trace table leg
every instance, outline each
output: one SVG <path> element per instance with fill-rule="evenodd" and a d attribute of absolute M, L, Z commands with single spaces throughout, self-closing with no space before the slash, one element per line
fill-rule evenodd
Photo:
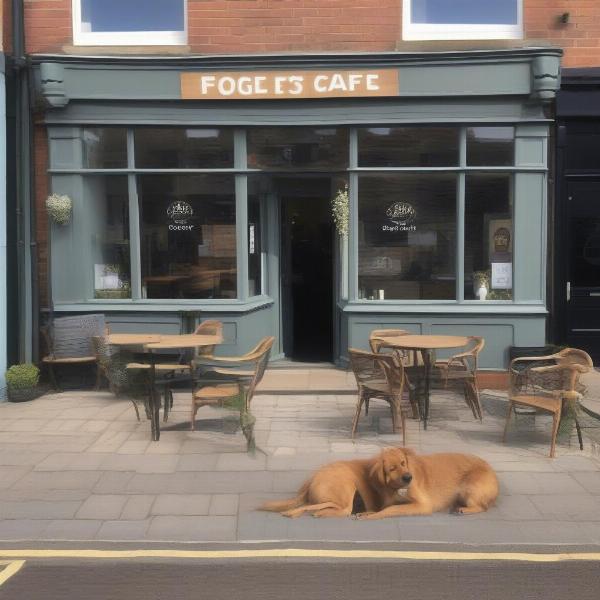
<path fill-rule="evenodd" d="M 432 354 L 430 350 L 423 350 L 422 354 L 425 368 L 425 376 L 423 400 L 423 417 L 424 429 L 427 430 L 427 423 L 429 415 L 430 393 L 430 383 L 432 367 Z"/>
<path fill-rule="evenodd" d="M 157 442 L 160 438 L 160 417 L 159 413 L 160 405 L 160 394 L 157 393 L 155 381 L 156 381 L 156 375 L 154 357 L 152 352 L 150 352 L 151 364 L 151 383 L 150 406 L 151 418 L 152 440 Z"/>

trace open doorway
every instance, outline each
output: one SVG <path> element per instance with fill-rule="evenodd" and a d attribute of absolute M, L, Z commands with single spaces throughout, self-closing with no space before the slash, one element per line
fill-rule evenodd
<path fill-rule="evenodd" d="M 307 362 L 333 361 L 334 313 L 334 231 L 330 205 L 332 182 L 331 177 L 280 179 L 277 186 L 281 205 L 281 266 L 283 349 L 286 356 L 293 360 Z"/>

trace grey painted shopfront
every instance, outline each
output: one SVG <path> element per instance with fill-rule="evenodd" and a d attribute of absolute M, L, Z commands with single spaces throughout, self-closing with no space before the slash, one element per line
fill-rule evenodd
<path fill-rule="evenodd" d="M 328 359 L 344 363 L 348 346 L 366 347 L 369 330 L 378 327 L 398 327 L 421 333 L 450 333 L 485 336 L 482 368 L 506 368 L 509 346 L 542 346 L 546 340 L 546 319 L 548 138 L 552 124 L 547 108 L 559 85 L 560 50 L 532 48 L 515 50 L 417 54 L 379 54 L 115 59 L 35 56 L 37 85 L 48 129 L 52 191 L 72 198 L 72 218 L 68 225 L 51 224 L 51 289 L 54 313 L 104 312 L 114 331 L 181 331 L 198 319 L 219 318 L 226 324 L 222 354 L 245 352 L 267 333 L 277 336 L 276 357 L 286 354 L 306 360 Z M 181 73 L 324 73 L 323 80 L 335 73 L 358 70 L 392 72 L 398 87 L 383 97 L 356 97 L 344 90 L 335 97 L 272 100 L 182 99 Z M 349 222 L 347 238 L 336 233 L 331 220 L 331 200 L 348 186 Z"/>

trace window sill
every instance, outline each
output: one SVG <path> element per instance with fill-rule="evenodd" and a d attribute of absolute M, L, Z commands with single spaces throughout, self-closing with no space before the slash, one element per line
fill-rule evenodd
<path fill-rule="evenodd" d="M 100 56 L 113 55 L 173 55 L 177 56 L 182 55 L 186 55 L 191 53 L 191 46 L 187 45 L 155 45 L 151 46 L 143 45 L 134 46 L 112 45 L 66 45 L 61 48 L 65 54 L 74 55 L 96 55 Z"/>
<path fill-rule="evenodd" d="M 238 300 L 187 300 L 189 301 L 159 299 L 155 300 L 144 299 L 136 300 L 93 300 L 74 302 L 57 302 L 54 307 L 55 312 L 85 312 L 94 311 L 137 312 L 169 312 L 173 313 L 189 311 L 212 312 L 236 312 L 240 313 L 254 311 L 272 305 L 274 300 L 267 296 L 257 296 L 246 301 Z"/>
<path fill-rule="evenodd" d="M 543 303 L 515 303 L 508 301 L 475 301 L 458 304 L 452 301 L 423 302 L 395 301 L 374 301 L 363 302 L 357 301 L 337 305 L 345 313 L 379 313 L 458 314 L 470 315 L 475 314 L 524 314 L 547 315 L 548 311 Z"/>

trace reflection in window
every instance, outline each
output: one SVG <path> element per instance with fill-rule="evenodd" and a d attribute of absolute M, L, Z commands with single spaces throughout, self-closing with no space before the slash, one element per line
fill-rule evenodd
<path fill-rule="evenodd" d="M 183 0 L 81 0 L 81 11 L 82 31 L 87 32 L 138 32 L 183 31 L 185 26 L 185 6 Z"/>
<path fill-rule="evenodd" d="M 459 128 L 415 127 L 375 127 L 358 129 L 358 166 L 363 167 L 400 167 L 457 166 L 459 161 Z"/>
<path fill-rule="evenodd" d="M 512 177 L 508 174 L 497 174 L 480 173 L 466 175 L 465 217 L 465 299 L 494 300 L 512 300 L 513 251 L 512 202 Z"/>
<path fill-rule="evenodd" d="M 412 14 L 412 23 L 447 24 L 518 24 L 518 5 L 517 0 L 494 0 L 490 2 L 479 0 L 454 0 L 450 2 L 446 0 L 411 0 Z"/>
<path fill-rule="evenodd" d="M 101 299 L 131 298 L 131 292 L 128 191 L 127 178 L 123 176 L 85 176 L 83 180 L 86 218 L 90 239 L 94 286 L 94 298 Z"/>
<path fill-rule="evenodd" d="M 137 168 L 230 168 L 234 167 L 233 148 L 233 131 L 229 129 L 191 128 L 139 128 L 134 131 L 135 149 L 135 162 Z"/>
<path fill-rule="evenodd" d="M 258 196 L 249 196 L 248 201 L 248 266 L 249 288 L 249 296 L 256 296 L 262 294 L 262 264 L 261 221 L 260 200 Z"/>
<path fill-rule="evenodd" d="M 233 176 L 215 175 L 144 175 L 138 177 L 138 193 L 140 210 L 142 279 L 143 295 L 148 298 L 235 298 L 237 294 L 236 272 L 235 190 Z"/>
<path fill-rule="evenodd" d="M 366 299 L 456 299 L 455 270 L 456 240 L 456 176 L 452 174 L 438 174 L 430 173 L 425 175 L 399 174 L 361 176 L 359 180 L 358 199 L 359 213 L 359 297 Z"/>
<path fill-rule="evenodd" d="M 106 128 L 87 128 L 83 129 L 82 136 L 83 168 L 96 169 L 127 168 L 127 135 L 125 129 L 108 127 Z"/>
<path fill-rule="evenodd" d="M 278 127 L 252 128 L 247 131 L 248 156 L 248 168 L 267 168 L 283 169 L 288 168 L 311 169 L 345 169 L 348 165 L 348 134 L 346 129 L 336 128 Z"/>
<path fill-rule="evenodd" d="M 473 127 L 467 129 L 467 166 L 510 166 L 514 165 L 514 127 Z"/>

